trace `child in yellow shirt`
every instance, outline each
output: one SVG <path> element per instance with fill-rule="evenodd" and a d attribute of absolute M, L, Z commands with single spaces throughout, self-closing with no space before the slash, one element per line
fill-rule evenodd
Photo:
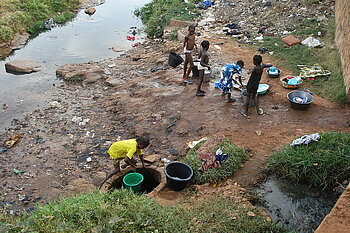
<path fill-rule="evenodd" d="M 108 151 L 107 152 L 114 161 L 113 166 L 114 164 L 114 171 L 106 177 L 106 178 L 102 183 L 100 187 L 111 177 L 119 172 L 120 172 L 120 160 L 124 160 L 126 164 L 126 165 L 122 167 L 124 168 L 129 165 L 135 168 L 137 163 L 137 161 L 133 158 L 134 154 L 138 155 L 144 168 L 144 161 L 142 149 L 143 149 L 149 146 L 149 141 L 148 137 L 144 136 L 142 137 L 138 137 L 135 139 L 131 139 L 114 142 L 110 147 Z"/>

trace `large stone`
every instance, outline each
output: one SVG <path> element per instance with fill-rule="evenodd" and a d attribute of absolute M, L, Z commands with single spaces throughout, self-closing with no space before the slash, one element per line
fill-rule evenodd
<path fill-rule="evenodd" d="M 86 79 L 88 79 L 85 84 L 94 82 L 95 81 L 102 75 L 104 71 L 96 65 L 88 63 L 84 63 L 80 64 L 67 64 L 60 67 L 56 70 L 56 75 L 62 78 L 63 80 L 68 81 L 83 81 Z"/>
<path fill-rule="evenodd" d="M 26 32 L 22 32 L 20 35 L 20 33 L 16 33 L 14 36 L 14 38 L 11 42 L 11 49 L 14 50 L 22 48 L 27 42 L 27 39 L 28 41 L 30 34 Z"/>
<path fill-rule="evenodd" d="M 14 60 L 5 64 L 6 71 L 9 72 L 28 73 L 30 73 L 40 71 L 41 64 L 31 61 L 23 60 Z"/>
<path fill-rule="evenodd" d="M 169 23 L 169 27 L 187 27 L 191 25 L 195 25 L 196 27 L 196 23 L 194 22 L 188 21 L 184 21 L 173 19 L 171 19 Z"/>
<path fill-rule="evenodd" d="M 96 11 L 97 10 L 93 7 L 92 7 L 85 9 L 85 13 L 89 15 L 93 15 Z"/>

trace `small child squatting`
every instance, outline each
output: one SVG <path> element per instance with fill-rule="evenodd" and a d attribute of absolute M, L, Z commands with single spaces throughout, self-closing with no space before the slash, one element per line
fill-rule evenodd
<path fill-rule="evenodd" d="M 196 96 L 205 96 L 205 91 L 200 89 L 203 82 L 205 70 L 206 68 L 209 70 L 211 69 L 209 65 L 208 66 L 209 61 L 209 57 L 207 52 L 209 48 L 210 44 L 209 41 L 204 40 L 201 44 L 202 49 L 201 50 L 198 59 L 200 59 L 200 63 L 198 66 L 199 78 L 196 92 Z"/>
<path fill-rule="evenodd" d="M 250 102 L 251 97 L 252 98 L 254 99 L 257 112 L 259 115 L 263 115 L 264 113 L 263 109 L 259 108 L 259 104 L 257 96 L 257 92 L 258 88 L 264 68 L 273 66 L 271 65 L 273 64 L 262 64 L 262 56 L 256 54 L 253 58 L 253 62 L 255 66 L 251 71 L 251 75 L 248 82 L 247 87 L 246 85 L 247 91 L 246 102 L 245 109 L 240 111 L 241 114 L 246 117 L 249 117 L 248 111 Z"/>
<path fill-rule="evenodd" d="M 198 50 L 197 46 L 195 42 L 195 27 L 194 25 L 190 25 L 188 28 L 188 35 L 185 37 L 183 45 L 185 58 L 184 64 L 184 68 L 183 81 L 184 82 L 186 78 L 188 78 L 191 72 L 194 65 L 193 64 L 193 59 L 192 54 L 194 51 L 194 47 L 196 52 Z M 188 68 L 188 64 L 190 65 Z"/>
<path fill-rule="evenodd" d="M 133 158 L 134 154 L 138 155 L 141 161 L 143 167 L 145 167 L 142 149 L 143 149 L 149 146 L 149 141 L 148 137 L 143 136 L 145 137 L 138 137 L 135 139 L 133 139 L 118 141 L 112 144 L 107 152 L 113 160 L 114 170 L 113 172 L 109 174 L 101 184 L 100 187 L 110 178 L 114 175 L 120 172 L 120 160 L 124 160 L 126 164 L 121 168 L 125 168 L 129 165 L 133 167 L 134 168 L 136 168 L 137 161 Z"/>

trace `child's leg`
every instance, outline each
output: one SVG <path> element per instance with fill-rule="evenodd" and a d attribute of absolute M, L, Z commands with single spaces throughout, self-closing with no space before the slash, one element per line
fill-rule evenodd
<path fill-rule="evenodd" d="M 186 53 L 186 59 L 188 62 L 189 66 L 185 75 L 185 78 L 188 78 L 191 72 L 193 67 L 194 67 L 192 55 L 191 53 Z"/>
<path fill-rule="evenodd" d="M 98 188 L 100 189 L 106 181 L 116 174 L 120 172 L 120 159 L 117 159 L 113 161 L 114 170 L 103 180 Z"/>
<path fill-rule="evenodd" d="M 246 101 L 245 110 L 248 115 L 248 111 L 249 107 L 252 94 L 253 93 L 247 92 L 246 97 Z"/>
<path fill-rule="evenodd" d="M 187 68 L 189 62 L 187 53 L 185 53 L 184 69 L 183 78 L 184 80 L 186 78 Z"/>
<path fill-rule="evenodd" d="M 263 115 L 264 112 L 262 111 L 264 110 L 259 107 L 259 101 L 258 94 L 255 94 L 254 97 L 254 99 L 256 107 L 257 112 L 259 115 Z"/>
<path fill-rule="evenodd" d="M 204 69 L 200 69 L 202 70 L 199 70 L 199 78 L 197 87 L 196 96 L 204 96 L 204 93 L 201 92 L 201 86 L 203 82 L 204 74 Z"/>

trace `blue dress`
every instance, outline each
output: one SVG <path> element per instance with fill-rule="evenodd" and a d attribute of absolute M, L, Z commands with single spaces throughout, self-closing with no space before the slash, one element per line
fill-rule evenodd
<path fill-rule="evenodd" d="M 234 63 L 233 64 L 229 64 L 222 67 L 220 83 L 220 87 L 224 93 L 231 93 L 231 90 L 233 86 L 233 75 L 235 74 L 239 74 L 237 75 L 242 76 L 242 69 L 238 64 Z"/>

